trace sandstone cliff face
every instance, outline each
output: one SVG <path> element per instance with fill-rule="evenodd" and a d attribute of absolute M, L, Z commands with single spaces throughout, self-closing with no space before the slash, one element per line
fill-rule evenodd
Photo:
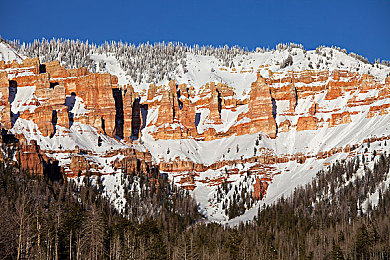
<path fill-rule="evenodd" d="M 30 110 L 25 111 L 18 116 L 24 119 L 33 120 L 37 125 L 40 132 L 45 136 L 50 136 L 54 135 L 56 124 L 65 127 L 69 127 L 68 114 L 67 108 L 64 104 L 65 96 L 65 90 L 64 86 L 57 85 L 52 88 L 36 88 L 35 94 L 38 100 L 40 100 L 37 107 L 31 113 Z"/>
<path fill-rule="evenodd" d="M 252 194 L 252 198 L 253 197 L 256 199 L 261 199 L 265 196 L 268 185 L 269 185 L 267 181 L 271 181 L 269 179 L 265 178 L 258 178 L 257 177 L 256 182 L 254 185 L 254 190 Z"/>
<path fill-rule="evenodd" d="M 53 62 L 48 62 L 44 65 L 47 73 L 49 73 L 50 77 L 53 78 L 66 78 L 70 76 L 70 75 L 69 71 L 64 68 L 60 65 L 59 61 L 51 61 Z"/>
<path fill-rule="evenodd" d="M 70 77 L 70 73 L 57 62 L 52 62 L 44 65 L 46 65 L 46 72 L 29 76 L 22 76 L 14 78 L 17 88 L 29 86 L 36 86 L 35 95 L 39 101 L 37 109 L 32 113 L 25 112 L 20 118 L 31 119 L 38 125 L 40 131 L 46 136 L 54 133 L 54 131 L 51 126 L 54 113 L 60 114 L 60 124 L 67 126 L 65 99 L 66 95 L 75 94 L 83 99 L 87 110 L 92 110 L 85 118 L 75 119 L 81 122 L 89 124 L 97 128 L 111 136 L 115 136 L 115 117 L 116 111 L 114 98 L 112 94 L 112 89 L 117 87 L 117 78 L 108 74 L 93 74 L 89 75 L 81 70 L 75 73 L 81 77 Z M 4 94 L 8 93 L 8 89 L 2 88 Z"/>
<path fill-rule="evenodd" d="M 17 135 L 19 147 L 18 151 L 16 155 L 17 162 L 21 170 L 30 174 L 44 175 L 45 171 L 45 165 L 52 163 L 52 162 L 41 150 L 39 146 L 35 140 L 34 140 L 29 143 L 26 140 L 23 135 Z"/>
<path fill-rule="evenodd" d="M 0 72 L 0 91 L 2 95 L 1 94 L 0 101 L 0 115 L 2 124 L 7 128 L 11 128 L 11 117 L 10 119 L 11 114 L 11 110 L 9 102 L 9 84 L 8 77 L 6 72 Z"/>
<path fill-rule="evenodd" d="M 73 123 L 78 122 L 93 126 L 101 132 L 111 137 L 124 138 L 131 142 L 133 123 L 138 118 L 134 115 L 133 108 L 136 104 L 137 96 L 131 86 L 118 86 L 117 77 L 107 74 L 91 74 L 84 68 L 72 69 L 68 70 L 55 61 L 40 65 L 38 58 L 25 60 L 20 64 L 13 62 L 0 64 L 0 111 L 1 123 L 3 127 L 10 129 L 17 119 L 22 119 L 34 122 L 42 137 L 52 138 L 56 133 L 58 127 L 70 128 Z M 18 136 L 22 144 L 21 150 L 18 156 L 22 169 L 42 175 L 47 167 L 51 163 L 45 155 L 48 151 L 42 151 L 35 141 L 27 142 L 22 134 Z M 77 151 L 66 151 L 77 155 L 71 155 L 71 162 L 63 172 L 71 176 L 77 176 L 93 169 L 98 172 L 101 166 L 87 159 Z M 120 157 L 129 162 L 128 170 L 146 170 L 145 160 L 151 161 L 150 156 L 140 160 L 131 153 L 126 153 Z M 83 114 L 73 110 L 77 97 L 83 104 Z M 15 104 L 16 110 L 11 118 L 11 107 Z"/>
<path fill-rule="evenodd" d="M 128 140 L 130 140 L 132 133 L 132 129 L 133 105 L 136 98 L 133 87 L 130 85 L 125 87 L 122 92 L 123 96 L 123 125 L 123 136 Z"/>
<path fill-rule="evenodd" d="M 341 124 L 346 124 L 351 122 L 350 112 L 344 112 L 342 113 L 338 113 L 332 114 L 332 116 L 330 122 L 330 127 L 335 126 Z"/>
<path fill-rule="evenodd" d="M 158 118 L 155 124 L 156 126 L 160 126 L 166 124 L 173 124 L 175 119 L 175 108 L 174 104 L 175 98 L 175 93 L 171 93 L 171 91 L 169 90 L 163 90 L 162 97 L 160 104 Z"/>
<path fill-rule="evenodd" d="M 184 127 L 187 131 L 188 136 L 194 136 L 196 135 L 195 118 L 195 107 L 188 98 L 184 98 L 182 102 L 183 103 L 182 108 L 180 111 L 180 114 L 181 122 Z"/>
<path fill-rule="evenodd" d="M 211 96 L 209 104 L 210 115 L 209 116 L 210 121 L 215 124 L 220 124 L 221 122 L 221 111 L 222 107 L 221 100 L 221 95 L 214 83 L 211 83 L 210 90 L 211 88 Z"/>
<path fill-rule="evenodd" d="M 197 94 L 197 101 L 192 103 L 196 114 L 203 109 L 210 109 L 209 119 L 216 122 L 213 127 L 192 136 L 198 140 L 212 140 L 237 135 L 262 132 L 273 138 L 277 138 L 280 133 L 287 133 L 294 130 L 300 132 L 311 130 L 312 133 L 326 127 L 336 127 L 353 123 L 353 115 L 366 114 L 367 119 L 379 115 L 386 115 L 390 106 L 385 99 L 390 97 L 389 80 L 382 84 L 378 83 L 371 77 L 345 71 L 321 72 L 305 71 L 303 72 L 295 72 L 281 78 L 277 73 L 271 74 L 269 78 L 263 79 L 259 76 L 252 85 L 249 97 L 241 100 L 233 98 L 228 99 L 219 86 L 212 83 L 205 85 Z M 245 159 L 234 161 L 223 160 L 207 166 L 200 163 L 178 158 L 170 162 L 160 162 L 159 166 L 161 170 L 174 174 L 182 173 L 179 183 L 189 189 L 194 189 L 198 182 L 220 185 L 224 179 L 220 178 L 206 180 L 201 178 L 201 173 L 211 170 L 217 171 L 227 165 L 229 166 L 238 165 L 250 162 L 254 163 L 259 167 L 292 161 L 302 164 L 308 160 L 314 158 L 322 160 L 339 153 L 354 154 L 354 148 L 356 144 L 338 147 L 310 155 L 301 152 L 283 157 L 279 157 L 272 153 L 265 156 L 253 156 L 250 160 Z M 254 187 L 253 197 L 259 198 L 265 194 L 268 186 L 272 182 L 273 173 L 265 179 L 257 181 Z M 239 124 L 231 125 L 228 130 L 220 131 L 217 125 L 224 124 L 223 113 L 230 112 L 241 111 L 236 120 Z M 157 139 L 181 139 L 188 138 L 188 136 L 170 134 L 174 129 L 169 131 L 161 131 L 154 135 Z M 237 168 L 229 170 L 227 174 L 246 174 Z M 152 94 L 148 95 L 148 99 L 156 99 L 161 94 L 157 91 Z M 213 94 L 213 88 L 218 90 L 220 99 L 217 103 L 217 95 Z M 254 167 L 253 173 L 260 174 L 259 170 Z M 183 115 L 178 122 L 183 126 Z M 222 109 L 218 112 L 218 102 Z M 247 110 L 241 109 L 247 105 Z M 374 105 L 380 102 L 385 104 Z M 229 96 L 234 97 L 234 93 Z"/>
<path fill-rule="evenodd" d="M 390 76 L 381 84 L 371 76 L 345 71 L 306 71 L 283 73 L 269 71 L 269 78 L 262 78 L 258 73 L 256 81 L 247 86 L 247 94 L 239 98 L 230 85 L 210 81 L 197 89 L 185 83 L 172 80 L 166 86 L 150 85 L 146 93 L 137 93 L 131 85 L 119 86 L 117 77 L 109 74 L 92 74 L 86 68 L 66 69 L 57 61 L 41 64 L 38 59 L 30 59 L 19 63 L 0 63 L 0 119 L 3 127 L 9 129 L 20 119 L 32 121 L 44 138 L 52 138 L 65 132 L 76 123 L 87 124 L 98 130 L 100 140 L 93 140 L 100 145 L 104 136 L 120 139 L 122 148 L 114 147 L 114 139 L 105 141 L 113 146 L 103 151 L 76 148 L 65 151 L 50 151 L 39 147 L 36 142 L 23 141 L 22 152 L 18 156 L 22 168 L 42 175 L 50 159 L 45 155 L 68 154 L 62 169 L 65 175 L 74 177 L 89 172 L 96 174 L 105 173 L 107 164 L 115 171 L 147 172 L 153 167 L 175 176 L 177 183 L 190 190 L 195 190 L 200 183 L 210 186 L 220 185 L 229 176 L 252 176 L 254 180 L 252 198 L 260 199 L 267 194 L 267 190 L 275 175 L 281 173 L 276 164 L 303 164 L 309 160 L 323 160 L 340 153 L 353 154 L 357 143 L 329 148 L 316 153 L 274 151 L 264 148 L 261 138 L 265 138 L 268 143 L 277 142 L 280 135 L 312 133 L 328 127 L 334 129 L 353 123 L 354 116 L 361 114 L 368 119 L 389 114 L 390 105 L 387 101 L 390 96 Z M 176 147 L 177 142 L 169 148 L 180 150 L 185 156 L 155 160 L 147 149 L 140 149 L 144 134 L 155 139 L 158 147 L 158 140 L 192 140 L 202 142 L 247 135 L 258 135 L 260 144 L 250 151 L 251 155 L 226 157 L 248 147 L 230 147 L 224 155 L 211 163 L 205 163 L 196 156 L 197 148 L 192 151 L 184 145 Z M 225 174 L 203 178 L 209 171 Z M 32 88 L 29 98 L 25 97 Z M 57 127 L 63 127 L 60 134 Z M 17 102 L 25 102 L 17 107 Z M 210 151 L 211 155 L 220 151 Z"/>
<path fill-rule="evenodd" d="M 277 126 L 275 121 L 274 114 L 276 113 L 270 91 L 265 79 L 258 74 L 257 81 L 252 83 L 250 95 L 249 108 L 249 115 L 251 122 L 248 133 L 252 134 L 260 131 L 268 134 L 272 138 L 276 137 L 277 130 Z"/>
<path fill-rule="evenodd" d="M 318 128 L 318 120 L 316 117 L 310 116 L 306 116 L 308 117 L 300 117 L 298 118 L 297 127 L 296 126 L 297 131 L 308 130 L 317 130 Z"/>

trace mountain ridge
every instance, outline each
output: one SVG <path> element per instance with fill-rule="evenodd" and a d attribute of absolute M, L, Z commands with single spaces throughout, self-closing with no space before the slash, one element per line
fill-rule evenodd
<path fill-rule="evenodd" d="M 213 56 L 187 54 L 185 63 L 172 80 L 162 79 L 154 84 L 143 82 L 136 83 L 127 76 L 115 55 L 95 54 L 85 59 L 102 65 L 102 71 L 112 73 L 94 74 L 83 68 L 67 69 L 58 61 L 42 63 L 35 58 L 14 63 L 0 63 L 2 78 L 3 125 L 28 143 L 33 139 L 45 155 L 59 162 L 68 176 L 76 176 L 91 167 L 92 173 L 109 174 L 122 171 L 125 163 L 128 170 L 156 165 L 175 183 L 191 190 L 205 216 L 211 221 L 228 222 L 227 204 L 237 200 L 244 205 L 244 215 L 231 222 L 253 218 L 258 208 L 292 192 L 294 188 L 310 181 L 318 171 L 336 160 L 356 156 L 362 153 L 367 142 L 383 152 L 388 148 L 383 146 L 390 134 L 387 128 L 390 86 L 389 67 L 378 63 L 371 64 L 336 49 L 323 47 L 312 51 L 287 46 L 283 49 L 267 52 L 240 54 L 226 59 L 234 64 L 225 66 Z M 113 176 L 107 174 L 105 184 L 113 189 L 120 186 Z M 14 80 L 17 84 L 16 99 L 9 101 L 11 84 Z M 218 188 L 226 182 L 232 186 L 225 195 Z M 121 208 L 119 199 L 107 192 L 117 207 Z M 6 114 L 11 112 L 17 116 L 13 122 Z M 67 99 L 74 99 L 73 106 L 65 104 Z M 245 198 L 236 196 L 245 188 Z M 41 65 L 45 65 L 45 71 L 40 71 Z"/>

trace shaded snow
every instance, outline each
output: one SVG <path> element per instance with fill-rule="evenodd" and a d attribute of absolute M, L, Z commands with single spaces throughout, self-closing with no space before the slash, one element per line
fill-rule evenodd
<path fill-rule="evenodd" d="M 15 115 L 19 112 L 24 112 L 22 111 L 29 110 L 32 114 L 37 106 L 33 105 L 29 105 L 31 101 L 35 98 L 36 99 L 33 94 L 34 94 L 36 87 L 34 86 L 26 86 L 24 87 L 17 87 L 17 92 L 13 101 L 11 105 L 11 110 Z"/>
<path fill-rule="evenodd" d="M 315 131 L 296 131 L 294 127 L 298 121 L 298 116 L 279 115 L 289 109 L 289 101 L 276 101 L 277 107 L 276 123 L 280 123 L 287 119 L 292 123 L 292 130 L 286 133 L 280 132 L 276 139 L 271 139 L 262 133 L 248 135 L 232 136 L 211 141 L 197 141 L 193 139 L 173 140 L 154 140 L 149 133 L 159 129 L 150 126 L 158 119 L 159 108 L 149 109 L 142 138 L 129 145 L 101 134 L 91 126 L 75 122 L 70 129 L 57 126 L 56 133 L 53 137 L 44 137 L 33 122 L 25 119 L 17 119 L 12 131 L 24 135 L 28 141 L 36 140 L 40 148 L 59 161 L 62 166 L 70 163 L 72 154 L 61 152 L 78 148 L 91 151 L 93 155 L 85 155 L 86 159 L 98 164 L 102 173 L 113 174 L 105 176 L 103 181 L 107 194 L 119 210 L 123 205 L 123 187 L 120 170 L 113 169 L 112 162 L 117 159 L 121 159 L 121 155 L 105 157 L 106 152 L 131 147 L 141 150 L 149 150 L 155 162 L 174 161 L 178 158 L 208 165 L 223 160 L 234 160 L 254 157 L 254 148 L 271 153 L 278 156 L 302 153 L 315 156 L 318 152 L 327 151 L 336 147 L 344 147 L 349 144 L 359 144 L 363 139 L 373 136 L 390 135 L 390 115 L 378 116 L 370 119 L 366 119 L 366 112 L 351 116 L 352 123 L 329 128 L 327 124 Z M 251 83 L 255 81 L 257 71 L 264 77 L 269 77 L 269 70 L 278 74 L 273 75 L 275 79 L 284 77 L 293 71 L 304 71 L 312 66 L 315 71 L 347 70 L 351 72 L 370 73 L 381 83 L 390 72 L 390 68 L 380 65 L 366 64 L 342 52 L 329 48 L 322 48 L 318 54 L 315 50 L 307 51 L 294 47 L 291 52 L 287 50 L 239 55 L 234 58 L 232 67 L 226 67 L 217 57 L 197 55 L 187 53 L 186 61 L 188 70 L 186 74 L 181 68 L 173 77 L 178 84 L 186 83 L 194 87 L 196 93 L 209 82 L 224 83 L 233 88 L 236 94 L 234 98 L 243 99 L 248 98 Z M 324 160 L 308 159 L 303 165 L 293 161 L 273 165 L 281 174 L 275 176 L 267 191 L 266 197 L 243 215 L 228 222 L 220 204 L 216 204 L 213 198 L 216 192 L 216 186 L 211 187 L 199 182 L 192 193 L 199 204 L 200 208 L 210 221 L 216 221 L 233 225 L 253 218 L 262 205 L 274 203 L 282 196 L 289 196 L 296 186 L 307 184 L 325 164 L 346 158 L 347 153 L 340 153 Z M 361 94 L 359 90 L 355 93 L 348 93 L 334 100 L 325 100 L 326 92 L 317 93 L 314 97 L 300 99 L 296 108 L 296 114 L 307 115 L 311 104 L 315 101 L 322 109 L 331 110 L 341 108 L 340 112 L 347 111 L 346 105 L 351 96 L 355 95 L 358 100 L 378 96 L 378 90 L 372 90 Z M 241 105 L 234 111 L 223 109 L 221 115 L 222 124 L 213 124 L 209 119 L 209 108 L 199 108 L 196 112 L 200 115 L 197 127 L 198 134 L 213 128 L 218 132 L 225 132 L 232 126 L 250 121 L 245 117 L 238 123 L 238 116 L 248 111 L 248 105 Z M 98 64 L 105 63 L 105 69 L 98 72 L 108 72 L 117 76 L 120 85 L 131 84 L 143 98 L 151 82 L 133 82 L 130 76 L 123 70 L 113 54 L 93 54 L 90 58 Z M 34 99 L 35 86 L 19 87 L 10 110 L 15 114 L 27 110 L 33 111 L 36 107 L 30 104 Z M 0 43 L 0 60 L 10 61 L 23 59 L 5 43 Z M 196 180 L 213 180 L 225 175 L 228 166 L 219 169 L 202 172 Z M 70 112 L 76 117 L 87 113 L 83 100 L 76 96 Z M 233 174 L 227 177 L 235 186 L 243 182 L 243 176 Z M 292 54 L 293 65 L 280 69 L 280 63 Z M 369 196 L 367 203 L 376 204 L 379 190 Z M 319 111 L 316 116 L 327 122 L 330 114 Z M 368 111 L 367 107 L 362 106 L 354 108 L 347 108 L 351 111 Z M 251 176 L 246 182 L 252 188 L 256 176 Z M 249 170 L 252 164 L 239 165 L 241 171 Z M 169 179 L 177 181 L 179 174 L 170 173 Z M 381 105 L 390 101 L 380 99 L 372 105 Z M 153 82 L 159 85 L 167 85 L 169 80 L 165 79 L 159 82 Z M 274 87 L 282 87 L 283 83 L 277 83 Z M 98 138 L 102 138 L 102 145 L 98 145 Z M 260 137 L 259 145 L 255 145 L 256 141 Z M 388 180 L 382 185 L 389 186 Z M 171 127 L 180 127 L 178 124 Z"/>

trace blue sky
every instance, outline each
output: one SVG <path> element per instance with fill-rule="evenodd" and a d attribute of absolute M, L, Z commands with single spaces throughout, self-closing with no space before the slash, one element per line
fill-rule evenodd
<path fill-rule="evenodd" d="M 58 37 L 86 40 L 97 43 L 113 40 L 120 40 L 137 44 L 141 42 L 178 41 L 189 44 L 236 45 L 252 49 L 258 46 L 272 47 L 281 42 L 294 42 L 303 44 L 307 49 L 312 49 L 319 45 L 335 45 L 357 53 L 372 60 L 376 58 L 390 60 L 390 0 L 369 0 L 363 1 L 337 0 L 320 1 L 292 0 L 242 0 L 238 1 L 202 0 L 143 0 L 137 1 L 127 0 L 95 1 L 71 0 L 63 1 L 47 0 L 15 0 L 9 1 L 1 0 L 0 35 L 7 39 L 17 39 L 28 42 L 34 39 Z"/>

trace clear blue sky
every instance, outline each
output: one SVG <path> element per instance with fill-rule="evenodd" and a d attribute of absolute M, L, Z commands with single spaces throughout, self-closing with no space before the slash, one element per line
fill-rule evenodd
<path fill-rule="evenodd" d="M 106 40 L 120 40 L 137 44 L 141 42 L 178 41 L 189 44 L 236 45 L 252 49 L 258 46 L 272 47 L 281 42 L 294 42 L 303 44 L 306 49 L 312 49 L 319 45 L 335 45 L 357 53 L 368 58 L 372 61 L 376 58 L 390 60 L 390 0 L 336 0 L 319 1 L 279 0 L 224 0 L 141 0 L 137 1 L 127 0 L 87 0 L 64 0 L 60 1 L 50 0 L 1 0 L 0 33 L 4 39 L 17 39 L 28 42 L 34 39 L 58 37 L 87 40 L 100 44 Z"/>

